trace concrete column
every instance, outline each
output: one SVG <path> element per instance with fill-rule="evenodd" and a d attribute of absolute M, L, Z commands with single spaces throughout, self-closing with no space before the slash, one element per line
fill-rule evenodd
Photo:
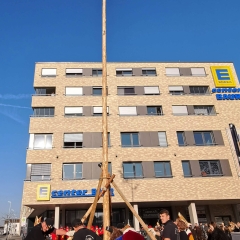
<path fill-rule="evenodd" d="M 189 204 L 188 208 L 190 219 L 190 221 L 192 225 L 193 227 L 196 222 L 198 225 L 198 220 L 196 208 L 195 203 L 190 203 L 190 206 Z"/>
<path fill-rule="evenodd" d="M 60 207 L 59 206 L 55 206 L 55 215 L 54 222 L 54 226 L 57 230 L 59 228 L 59 224 L 60 212 Z"/>
<path fill-rule="evenodd" d="M 133 218 L 134 228 L 136 231 L 140 231 L 139 224 L 139 222 L 137 218 L 133 215 Z M 134 209 L 137 213 L 138 215 L 138 206 L 139 205 L 135 204 L 133 205 Z"/>

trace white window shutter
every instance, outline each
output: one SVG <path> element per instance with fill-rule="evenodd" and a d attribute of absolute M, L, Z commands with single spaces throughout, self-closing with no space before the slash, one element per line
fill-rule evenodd
<path fill-rule="evenodd" d="M 137 108 L 135 107 L 119 107 L 119 115 L 137 115 Z"/>
<path fill-rule="evenodd" d="M 78 68 L 70 68 L 72 69 L 68 68 L 70 69 L 66 69 L 66 73 L 73 73 L 74 74 L 81 73 L 84 71 L 82 69 Z"/>
<path fill-rule="evenodd" d="M 83 108 L 81 107 L 65 107 L 65 114 L 82 114 L 83 112 Z"/>
<path fill-rule="evenodd" d="M 144 87 L 144 93 L 147 94 L 159 94 L 159 87 L 155 86 L 156 87 Z"/>
<path fill-rule="evenodd" d="M 174 115 L 188 115 L 188 113 L 187 106 L 172 106 L 172 110 Z"/>
<path fill-rule="evenodd" d="M 42 70 L 42 76 L 56 76 L 56 69 L 44 68 Z"/>
<path fill-rule="evenodd" d="M 169 91 L 183 91 L 183 86 L 169 86 Z"/>
<path fill-rule="evenodd" d="M 66 87 L 66 91 L 65 89 L 66 93 L 64 94 L 69 95 L 83 95 L 83 88 L 81 87 Z"/>
<path fill-rule="evenodd" d="M 64 134 L 64 142 L 82 142 L 83 140 L 83 134 L 81 133 L 69 134 L 71 133 L 67 134 L 68 133 Z"/>
<path fill-rule="evenodd" d="M 169 76 L 180 76 L 180 73 L 179 68 L 167 68 L 165 69 L 166 71 L 166 75 Z"/>
<path fill-rule="evenodd" d="M 205 69 L 203 68 L 191 68 L 192 75 L 195 76 L 206 76 Z"/>

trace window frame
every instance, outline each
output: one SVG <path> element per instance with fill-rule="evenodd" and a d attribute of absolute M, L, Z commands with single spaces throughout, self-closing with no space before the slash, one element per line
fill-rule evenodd
<path fill-rule="evenodd" d="M 157 76 L 156 68 L 142 68 L 142 76 Z M 156 71 L 154 73 L 150 73 L 149 75 L 148 71 L 151 71 L 149 72 L 154 71 Z"/>
<path fill-rule="evenodd" d="M 83 163 L 63 163 L 62 166 L 62 180 L 66 181 L 71 180 L 79 180 L 83 179 Z M 66 165 L 73 165 L 73 178 L 64 178 L 64 166 L 68 166 Z M 81 165 L 81 171 L 82 169 L 81 174 L 81 178 L 77 178 L 76 175 L 77 171 L 76 173 L 76 168 L 77 166 L 75 165 Z"/>
<path fill-rule="evenodd" d="M 53 107 L 33 107 L 33 113 L 32 117 L 54 117 L 55 115 L 55 108 Z M 42 116 L 40 113 L 41 108 L 44 112 L 44 113 Z M 53 110 L 53 115 L 50 114 L 50 110 Z M 48 115 L 46 114 L 45 114 L 48 109 L 49 113 Z M 34 113 L 37 112 L 38 109 L 39 113 L 39 114 Z"/>
<path fill-rule="evenodd" d="M 101 77 L 102 76 L 102 69 L 92 69 L 92 76 L 95 77 Z M 101 73 L 99 73 L 100 71 Z M 95 72 L 96 72 L 96 73 L 95 74 Z"/>
<path fill-rule="evenodd" d="M 144 178 L 144 176 L 142 162 L 123 162 L 123 178 L 126 179 L 139 179 Z M 124 169 L 124 166 L 125 164 L 132 165 L 133 174 L 134 175 L 129 177 L 125 176 L 126 171 L 125 173 Z M 137 176 L 136 173 L 136 167 L 137 163 L 140 168 L 141 166 L 141 175 Z M 128 172 L 126 173 L 130 173 L 132 172 Z"/>
<path fill-rule="evenodd" d="M 177 131 L 177 132 L 178 146 L 182 147 L 183 146 L 187 146 L 187 143 L 185 133 L 184 131 Z M 183 144 L 179 144 L 179 136 L 178 138 L 179 134 L 183 135 L 182 136 L 183 142 Z"/>
<path fill-rule="evenodd" d="M 218 160 L 199 160 L 199 165 L 202 177 L 210 177 L 219 176 L 223 176 L 223 173 L 220 161 Z M 210 174 L 208 174 L 204 171 L 201 168 L 200 162 L 201 163 L 202 162 L 206 162 L 208 163 L 209 171 L 210 169 Z M 212 163 L 217 163 L 218 167 L 220 173 L 218 174 L 216 174 L 212 173 L 211 164 Z"/>
<path fill-rule="evenodd" d="M 182 166 L 183 174 L 184 178 L 193 177 L 191 166 L 190 161 L 188 160 L 182 160 Z M 185 174 L 184 170 L 183 163 L 187 163 L 189 172 L 191 174 Z"/>
<path fill-rule="evenodd" d="M 41 71 L 41 77 L 56 77 L 57 75 L 57 68 L 42 68 Z M 43 75 L 44 70 L 48 70 L 46 69 L 51 70 L 55 70 L 55 73 L 53 74 L 45 74 Z"/>
<path fill-rule="evenodd" d="M 147 115 L 152 116 L 162 116 L 163 115 L 163 111 L 162 106 L 147 106 Z M 156 113 L 149 113 L 148 110 L 150 108 L 155 108 L 156 112 Z M 158 109 L 156 108 L 160 108 L 160 112 L 158 112 Z M 159 113 L 160 113 L 161 114 L 157 114 Z"/>
<path fill-rule="evenodd" d="M 213 132 L 211 131 L 193 131 L 193 135 L 195 143 L 195 146 L 215 146 L 216 144 L 216 143 Z M 195 134 L 198 134 L 201 133 L 202 141 L 203 139 L 203 144 L 197 144 L 196 141 Z M 206 144 L 205 136 L 204 135 L 205 133 L 209 133 L 211 138 L 212 142 L 211 144 Z"/>
<path fill-rule="evenodd" d="M 123 89 L 124 91 L 124 93 L 122 94 L 116 93 L 118 94 L 116 95 L 123 96 L 129 96 L 136 95 L 135 91 L 135 87 L 127 86 L 129 87 L 117 87 L 117 93 L 118 91 L 119 89 Z M 126 93 L 125 90 L 128 89 L 133 89 L 133 93 Z"/>
<path fill-rule="evenodd" d="M 210 95 L 209 86 L 189 86 L 189 91 L 190 93 L 188 94 L 193 95 Z M 199 88 L 201 87 L 206 87 L 207 88 L 205 93 L 201 93 Z M 194 88 L 197 88 L 198 90 L 198 92 L 193 91 L 195 92 L 193 92 L 190 90 Z"/>
<path fill-rule="evenodd" d="M 79 106 L 65 106 L 64 109 L 64 117 L 76 117 L 83 116 L 83 107 Z M 82 108 L 82 113 L 67 113 L 66 115 L 66 108 Z"/>
<path fill-rule="evenodd" d="M 65 71 L 65 76 L 68 77 L 76 77 L 83 76 L 83 68 L 66 68 Z M 78 72 L 78 71 L 74 73 L 75 72 L 71 73 L 67 73 L 67 70 L 70 69 L 73 71 L 75 70 L 73 69 L 80 70 L 82 71 L 80 72 Z"/>
<path fill-rule="evenodd" d="M 121 147 L 125 147 L 123 148 L 130 147 L 138 147 L 142 146 L 140 144 L 139 132 L 121 132 Z M 122 140 L 122 136 L 124 135 L 128 135 L 129 133 L 131 145 L 123 145 Z M 133 145 L 133 134 L 137 134 L 138 140 L 138 145 Z"/>
<path fill-rule="evenodd" d="M 34 133 L 33 136 L 34 134 L 33 143 L 33 150 L 45 150 L 52 149 L 53 147 L 53 134 L 48 134 L 40 133 L 38 134 Z M 35 146 L 36 142 L 35 144 L 36 139 L 34 138 L 37 136 L 44 136 L 44 147 L 38 148 L 35 147 Z M 50 136 L 51 136 L 51 147 L 46 147 L 47 141 L 47 137 Z"/>
<path fill-rule="evenodd" d="M 64 133 L 63 138 L 63 148 L 66 149 L 70 149 L 75 148 L 73 149 L 79 148 L 83 148 L 83 133 Z M 76 142 L 77 141 L 73 142 L 65 142 L 65 135 L 67 134 L 82 134 L 82 141 Z M 73 145 L 70 145 L 66 146 L 66 143 L 73 143 Z M 79 143 L 79 147 L 78 145 Z"/>
<path fill-rule="evenodd" d="M 214 105 L 193 105 L 194 110 L 194 114 L 197 115 L 208 115 L 206 116 L 212 115 L 216 115 L 216 111 Z M 201 109 L 205 109 L 207 110 L 207 114 L 200 113 L 196 114 L 198 113 L 195 113 L 195 111 L 198 107 L 199 111 Z M 211 111 L 209 110 L 211 107 Z"/>
<path fill-rule="evenodd" d="M 172 174 L 171 164 L 170 161 L 154 161 L 154 168 L 155 178 L 171 178 L 173 177 Z M 156 171 L 156 165 L 158 164 L 162 164 L 163 166 L 164 174 L 161 176 L 157 176 L 156 172 L 160 172 L 158 171 Z M 170 175 L 167 175 L 166 165 L 168 165 L 170 171 Z"/>
<path fill-rule="evenodd" d="M 34 163 L 36 164 L 31 164 L 30 180 L 30 181 L 34 182 L 43 181 L 51 181 L 51 163 Z M 42 174 L 43 175 L 32 175 L 32 167 L 37 165 L 42 165 L 40 166 L 45 165 L 50 165 L 50 175 L 46 175 Z M 40 177 L 42 178 L 40 179 L 41 178 L 32 179 L 33 176 Z"/>
<path fill-rule="evenodd" d="M 128 68 L 124 69 L 116 69 L 116 76 L 122 76 L 126 77 L 133 76 L 133 69 L 131 68 Z M 127 73 L 128 72 L 130 73 Z"/>

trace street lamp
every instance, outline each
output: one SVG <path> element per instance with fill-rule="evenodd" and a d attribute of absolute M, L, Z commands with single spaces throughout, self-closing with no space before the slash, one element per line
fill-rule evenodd
<path fill-rule="evenodd" d="M 11 201 L 8 201 L 9 205 L 10 203 L 9 208 L 8 218 L 7 227 L 7 231 L 6 229 L 7 233 L 6 231 L 7 238 L 5 239 L 8 239 L 9 234 L 8 227 L 9 229 L 10 217 L 10 213 L 11 205 Z"/>

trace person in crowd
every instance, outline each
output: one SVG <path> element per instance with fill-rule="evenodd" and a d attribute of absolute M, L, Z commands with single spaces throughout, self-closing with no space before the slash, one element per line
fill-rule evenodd
<path fill-rule="evenodd" d="M 87 229 L 81 221 L 80 219 L 76 219 L 72 222 L 72 226 L 75 232 L 73 236 L 73 240 L 102 240 L 96 233 L 91 230 Z"/>
<path fill-rule="evenodd" d="M 54 232 L 57 235 L 65 235 L 66 233 L 66 231 L 61 229 L 55 229 L 53 225 L 54 225 L 54 220 L 50 218 L 46 218 L 44 221 L 39 223 L 33 227 L 33 228 L 26 237 L 25 240 L 45 240 L 48 235 Z"/>
<path fill-rule="evenodd" d="M 121 230 L 123 234 L 123 235 L 117 238 L 116 240 L 144 240 L 144 237 L 140 234 L 136 232 L 134 228 L 133 228 L 129 225 L 128 224 L 124 226 L 124 224 L 123 223 L 119 223 L 118 225 L 117 223 L 117 228 Z"/>
<path fill-rule="evenodd" d="M 170 218 L 169 211 L 165 209 L 162 209 L 160 212 L 160 219 L 164 226 L 164 229 L 162 233 L 162 239 L 165 240 L 179 240 L 180 238 L 179 232 L 177 227 Z"/>
<path fill-rule="evenodd" d="M 177 220 L 176 221 L 180 236 L 180 240 L 189 240 L 188 236 L 186 232 L 187 227 L 186 223 L 182 221 L 179 219 Z"/>
<path fill-rule="evenodd" d="M 240 232 L 240 222 L 237 222 L 237 224 L 235 224 L 235 227 L 233 231 L 236 232 Z"/>

